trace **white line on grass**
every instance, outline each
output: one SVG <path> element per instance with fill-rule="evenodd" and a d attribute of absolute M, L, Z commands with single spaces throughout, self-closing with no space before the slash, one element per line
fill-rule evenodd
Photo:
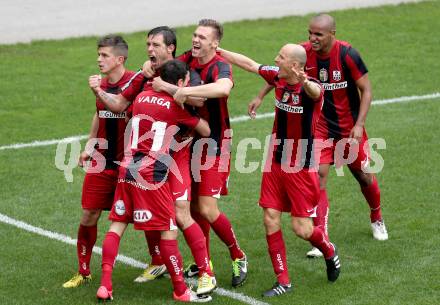
<path fill-rule="evenodd" d="M 40 141 L 36 141 L 28 143 L 18 143 L 4 146 L 0 146 L 0 150 L 14 149 L 18 149 L 32 147 L 36 147 L 52 145 L 57 144 L 61 142 L 72 142 L 87 139 L 88 135 L 82 135 L 80 136 L 74 136 L 62 139 L 57 139 Z M 395 98 L 372 101 L 372 105 L 382 105 L 394 103 L 398 103 L 415 101 L 440 98 L 440 91 L 432 94 L 409 96 L 404 96 Z M 231 118 L 229 122 L 234 123 L 241 122 L 250 120 L 249 116 L 245 115 Z M 256 115 L 256 119 L 262 119 L 274 117 L 274 112 L 269 112 Z"/>
<path fill-rule="evenodd" d="M 14 226 L 20 229 L 46 237 L 50 239 L 56 240 L 65 243 L 76 246 L 77 240 L 65 235 L 40 228 L 12 218 L 0 213 L 0 222 Z M 233 292 L 219 287 L 215 292 L 219 295 L 227 297 L 252 305 L 271 305 L 257 300 L 253 298 L 240 293 Z M 136 268 L 144 269 L 146 268 L 146 264 L 124 255 L 119 254 L 116 259 L 122 263 Z M 93 252 L 99 254 L 97 255 L 102 255 L 102 248 L 96 246 L 93 248 Z"/>
<path fill-rule="evenodd" d="M 57 144 L 63 142 L 67 143 L 74 142 L 79 140 L 83 140 L 88 138 L 88 135 L 83 135 L 79 136 L 74 136 L 62 139 L 56 139 L 40 141 L 35 141 L 28 143 L 18 143 L 4 146 L 0 146 L 0 150 L 14 149 L 18 149 L 30 147 L 34 147 L 47 146 Z"/>

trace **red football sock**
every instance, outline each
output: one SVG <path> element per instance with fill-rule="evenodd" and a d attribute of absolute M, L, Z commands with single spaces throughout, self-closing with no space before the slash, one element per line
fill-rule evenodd
<path fill-rule="evenodd" d="M 361 187 L 361 190 L 370 208 L 370 218 L 372 223 L 374 222 L 382 219 L 380 203 L 380 190 L 376 177 L 373 176 L 373 181 L 371 185 L 365 187 Z"/>
<path fill-rule="evenodd" d="M 317 227 L 314 227 L 313 232 L 309 239 L 309 241 L 312 245 L 320 250 L 323 254 L 325 259 L 331 258 L 334 254 L 335 253 L 333 245 L 330 242 L 328 238 L 324 233 L 323 230 Z"/>
<path fill-rule="evenodd" d="M 274 272 L 277 277 L 277 280 L 280 284 L 285 285 L 289 284 L 290 282 L 288 271 L 285 244 L 283 238 L 282 231 L 280 230 L 270 235 L 266 235 L 266 240 L 267 240 L 269 256 L 270 256 L 273 267 Z"/>
<path fill-rule="evenodd" d="M 192 210 L 191 211 L 191 215 L 200 227 L 205 237 L 206 248 L 208 256 L 209 260 L 210 258 L 210 232 L 211 226 L 207 220 L 200 214 L 199 213 Z"/>
<path fill-rule="evenodd" d="M 164 264 L 162 260 L 161 255 L 159 248 L 159 244 L 161 239 L 160 232 L 161 231 L 152 230 L 154 231 L 144 231 L 145 237 L 148 245 L 149 253 L 152 259 L 151 260 L 151 264 L 154 265 L 162 265 Z"/>
<path fill-rule="evenodd" d="M 327 189 L 321 189 L 320 192 L 320 197 L 316 211 L 316 217 L 313 218 L 314 225 L 324 231 L 324 235 L 325 233 L 328 238 L 328 223 L 329 203 L 326 190 Z"/>
<path fill-rule="evenodd" d="M 78 231 L 77 242 L 77 254 L 79 265 L 79 273 L 85 276 L 90 275 L 90 263 L 93 247 L 95 245 L 97 237 L 97 226 L 85 226 L 80 224 Z"/>
<path fill-rule="evenodd" d="M 178 296 L 182 295 L 186 291 L 187 287 L 184 281 L 183 275 L 182 260 L 181 255 L 178 249 L 178 244 L 177 240 L 168 240 L 160 239 L 160 249 L 162 256 L 164 262 L 170 275 L 174 290 L 175 294 Z"/>
<path fill-rule="evenodd" d="M 240 248 L 237 241 L 230 222 L 226 216 L 222 212 L 219 216 L 211 225 L 214 231 L 218 236 L 226 245 L 229 248 L 231 259 L 234 260 L 238 258 L 243 258 L 244 254 Z"/>
<path fill-rule="evenodd" d="M 184 230 L 183 234 L 188 245 L 191 251 L 195 261 L 199 269 L 199 275 L 201 275 L 205 272 L 212 276 L 213 274 L 209 262 L 209 258 L 207 253 L 206 248 L 205 238 L 202 231 L 200 227 L 197 223 L 193 223 L 193 224 Z"/>
<path fill-rule="evenodd" d="M 114 232 L 107 232 L 104 239 L 102 249 L 102 267 L 101 286 L 105 286 L 110 292 L 112 289 L 112 272 L 116 257 L 117 256 L 120 242 L 120 236 Z"/>

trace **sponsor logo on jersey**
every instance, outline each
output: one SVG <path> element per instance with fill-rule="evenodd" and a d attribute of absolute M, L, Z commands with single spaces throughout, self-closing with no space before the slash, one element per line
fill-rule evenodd
<path fill-rule="evenodd" d="M 275 66 L 262 66 L 261 69 L 263 71 L 273 71 L 277 72 L 279 71 L 279 67 Z"/>
<path fill-rule="evenodd" d="M 98 114 L 99 118 L 112 119 L 125 119 L 126 117 L 126 112 L 116 113 L 112 113 L 114 112 L 104 110 L 100 110 Z"/>
<path fill-rule="evenodd" d="M 327 82 L 328 80 L 328 73 L 326 69 L 325 68 L 321 68 L 323 69 L 320 69 L 319 74 L 319 78 L 321 82 Z"/>
<path fill-rule="evenodd" d="M 299 99 L 300 101 L 299 95 L 295 95 L 297 94 L 293 95 L 292 96 L 292 103 L 295 105 L 299 104 Z"/>
<path fill-rule="evenodd" d="M 171 257 L 170 255 L 170 260 L 174 269 L 176 275 L 180 275 L 181 270 L 180 269 L 178 265 L 178 260 L 176 256 L 172 255 Z"/>
<path fill-rule="evenodd" d="M 117 200 L 115 204 L 115 210 L 116 214 L 120 216 L 124 215 L 126 210 L 125 205 L 123 201 L 124 200 Z"/>
<path fill-rule="evenodd" d="M 334 90 L 347 88 L 347 81 L 343 81 L 345 82 L 333 83 L 322 83 L 323 89 L 326 91 L 330 91 Z"/>
<path fill-rule="evenodd" d="M 303 107 L 301 106 L 293 106 L 285 104 L 277 100 L 275 100 L 275 106 L 280 109 L 291 113 L 303 113 Z"/>
<path fill-rule="evenodd" d="M 138 103 L 145 103 L 156 104 L 160 106 L 167 107 L 165 108 L 170 109 L 170 101 L 168 101 L 163 98 L 159 98 L 155 96 L 143 96 L 138 99 Z"/>
<path fill-rule="evenodd" d="M 148 222 L 152 217 L 152 213 L 148 210 L 135 210 L 133 213 L 133 218 L 135 222 L 144 223 L 144 222 Z"/>
<path fill-rule="evenodd" d="M 338 81 L 342 80 L 341 79 L 341 72 L 338 70 L 334 70 L 333 73 L 333 80 Z"/>
<path fill-rule="evenodd" d="M 287 103 L 289 99 L 290 95 L 290 93 L 286 91 L 287 92 L 283 92 L 285 93 L 283 94 L 281 102 L 283 103 Z"/>

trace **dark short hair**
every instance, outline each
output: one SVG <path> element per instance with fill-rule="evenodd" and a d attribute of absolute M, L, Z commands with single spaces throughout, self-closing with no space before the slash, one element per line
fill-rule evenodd
<path fill-rule="evenodd" d="M 176 36 L 175 31 L 167 26 L 160 26 L 150 30 L 147 34 L 147 37 L 152 36 L 154 36 L 160 34 L 163 36 L 163 40 L 166 46 L 174 45 L 174 50 L 172 53 L 173 57 L 175 57 L 176 50 L 177 46 L 177 40 Z"/>
<path fill-rule="evenodd" d="M 98 48 L 105 47 L 112 47 L 113 49 L 113 54 L 124 57 L 124 63 L 128 56 L 128 45 L 126 41 L 124 40 L 122 36 L 116 35 L 107 35 L 103 37 L 102 37 L 98 40 L 97 45 Z"/>
<path fill-rule="evenodd" d="M 161 78 L 165 81 L 172 84 L 177 85 L 179 79 L 185 79 L 185 77 L 188 71 L 187 65 L 184 63 L 178 60 L 174 59 L 174 60 L 167 61 L 161 68 Z"/>
<path fill-rule="evenodd" d="M 223 36 L 223 28 L 222 24 L 215 20 L 211 19 L 201 19 L 198 24 L 198 26 L 201 26 L 210 27 L 214 29 L 216 36 L 216 37 L 220 42 Z"/>

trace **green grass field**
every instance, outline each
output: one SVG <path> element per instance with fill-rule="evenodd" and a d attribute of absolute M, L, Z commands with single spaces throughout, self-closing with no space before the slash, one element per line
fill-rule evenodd
<path fill-rule="evenodd" d="M 304 258 L 309 245 L 291 234 L 287 214 L 283 220 L 290 273 L 295 286 L 295 292 L 275 299 L 263 300 L 260 293 L 274 283 L 274 277 L 266 248 L 261 209 L 257 206 L 261 173 L 241 174 L 233 169 L 230 184 L 230 195 L 221 200 L 221 207 L 230 218 L 237 236 L 250 261 L 249 279 L 243 287 L 234 290 L 259 300 L 273 304 L 437 304 L 440 300 L 439 225 L 440 137 L 437 122 L 440 104 L 438 99 L 371 107 L 367 125 L 370 137 L 380 137 L 386 139 L 387 149 L 379 151 L 385 160 L 385 167 L 378 177 L 382 193 L 383 214 L 391 237 L 385 243 L 373 240 L 369 226 L 368 209 L 355 181 L 346 170 L 344 177 L 337 177 L 333 171 L 328 186 L 331 205 L 330 234 L 339 249 L 343 269 L 340 279 L 334 284 L 327 284 L 324 261 Z M 87 85 L 87 77 L 96 71 L 96 37 L 0 46 L 0 146 L 21 142 L 62 138 L 74 135 L 87 134 L 94 109 L 94 98 Z M 369 68 L 375 99 L 379 99 L 439 92 L 440 63 L 437 59 L 440 50 L 439 19 L 440 1 L 335 12 L 338 27 L 337 38 L 350 41 L 361 53 Z M 73 183 L 67 183 L 62 172 L 56 169 L 54 163 L 56 145 L 15 150 L 0 150 L 0 213 L 35 226 L 75 238 L 81 211 L 80 204 L 83 171 L 75 168 Z M 60 285 L 76 271 L 76 247 L 33 234 L 0 222 L 0 304 L 96 304 L 95 294 L 99 284 L 100 256 L 94 255 L 92 262 L 93 284 L 78 289 L 65 290 Z M 226 23 L 223 48 L 245 53 L 262 63 L 272 63 L 276 53 L 284 43 L 307 40 L 307 23 L 310 16 Z M 167 279 L 145 284 L 132 283 L 141 270 L 118 263 L 114 273 L 114 304 L 171 304 L 171 285 Z M 248 103 L 263 83 L 259 78 L 234 69 L 235 87 L 229 103 L 231 117 L 245 114 Z M 219 286 L 230 290 L 230 260 L 226 249 L 213 234 L 212 243 L 212 256 Z M 234 144 L 247 137 L 254 137 L 262 141 L 271 132 L 272 118 L 234 124 Z M 146 245 L 142 233 L 128 230 L 122 241 L 120 253 L 142 261 L 146 260 Z M 145 33 L 123 34 L 130 46 L 128 68 L 137 69 L 145 59 Z M 180 52 L 189 48 L 193 27 L 177 28 Z M 98 247 L 102 245 L 102 237 L 109 224 L 104 213 L 99 229 Z M 212 304 L 242 304 L 235 300 L 215 295 Z M 249 150 L 247 161 L 262 161 L 262 150 Z M 191 256 L 182 238 L 179 246 L 188 263 Z M 260 112 L 269 112 L 274 107 L 268 97 Z"/>

